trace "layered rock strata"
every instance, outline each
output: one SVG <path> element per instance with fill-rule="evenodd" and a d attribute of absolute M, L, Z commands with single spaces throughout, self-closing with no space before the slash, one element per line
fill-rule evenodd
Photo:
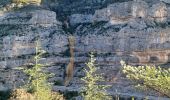
<path fill-rule="evenodd" d="M 75 41 L 74 50 L 74 76 L 70 83 L 69 88 L 74 88 L 76 91 L 83 84 L 80 78 L 84 76 L 83 68 L 85 67 L 85 63 L 88 59 L 89 52 L 94 51 L 97 60 L 96 65 L 99 69 L 97 73 L 103 73 L 106 80 L 106 84 L 114 85 L 108 90 L 110 94 L 119 93 L 123 95 L 133 95 L 139 97 L 148 95 L 153 96 L 158 96 L 155 91 L 142 92 L 133 88 L 133 84 L 130 82 L 119 73 L 120 69 L 120 60 L 123 60 L 130 64 L 140 65 L 145 64 L 158 64 L 156 65 L 167 64 L 170 62 L 170 35 L 169 31 L 170 11 L 169 5 L 165 2 L 161 2 L 158 0 L 152 2 L 148 0 L 134 1 L 129 1 L 123 0 L 120 2 L 116 1 L 112 2 L 108 0 L 104 1 L 100 0 L 95 2 L 95 6 L 91 7 L 94 3 L 87 1 L 83 6 L 79 6 L 83 1 L 74 1 L 70 0 L 70 4 L 68 7 L 62 8 L 66 3 L 59 2 L 57 5 L 53 4 L 49 5 L 55 12 L 43 9 L 40 7 L 29 7 L 29 6 L 13 11 L 0 14 L 0 70 L 0 90 L 3 90 L 16 87 L 25 83 L 26 78 L 22 72 L 15 69 L 19 66 L 23 66 L 33 62 L 32 58 L 35 54 L 35 42 L 38 36 L 41 41 L 42 47 L 47 53 L 43 55 L 41 62 L 44 64 L 49 63 L 47 70 L 56 75 L 48 80 L 56 85 L 63 85 L 64 79 L 64 72 L 70 60 L 69 48 L 73 48 L 69 46 L 69 36 L 74 36 Z M 62 86 L 61 90 L 65 90 L 67 88 Z M 68 8 L 72 6 L 72 9 Z"/>

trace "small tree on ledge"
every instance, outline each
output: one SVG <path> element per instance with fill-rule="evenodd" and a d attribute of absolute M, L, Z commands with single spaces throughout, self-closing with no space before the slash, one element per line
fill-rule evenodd
<path fill-rule="evenodd" d="M 34 58 L 34 62 L 35 62 L 34 66 L 32 68 L 26 69 L 23 70 L 25 74 L 26 73 L 29 77 L 29 83 L 27 84 L 27 88 L 32 91 L 35 96 L 36 100 L 51 100 L 51 95 L 50 97 L 51 91 L 51 87 L 52 89 L 51 85 L 47 82 L 47 80 L 50 75 L 50 74 L 43 72 L 43 67 L 46 65 L 40 64 L 39 60 L 40 61 L 42 54 L 43 54 L 46 52 L 40 48 L 40 45 L 38 41 L 36 43 L 36 54 Z"/>
<path fill-rule="evenodd" d="M 49 82 L 48 84 L 48 78 L 54 75 L 50 74 L 47 74 L 49 73 L 43 71 L 46 65 L 40 63 L 41 57 L 45 52 L 45 51 L 41 49 L 39 42 L 37 40 L 36 45 L 36 54 L 34 58 L 34 62 L 33 67 L 29 68 L 19 68 L 27 75 L 28 75 L 29 80 L 27 84 L 25 85 L 26 91 L 30 92 L 33 95 L 34 99 L 32 100 L 64 100 L 63 96 L 56 92 L 52 92 L 52 86 Z M 21 99 L 19 100 L 23 100 L 25 99 Z"/>
<path fill-rule="evenodd" d="M 84 70 L 86 75 L 86 76 L 81 79 L 85 82 L 85 88 L 84 86 L 82 93 L 83 91 L 82 96 L 83 96 L 85 100 L 111 100 L 111 98 L 107 92 L 106 89 L 108 86 L 97 84 L 100 82 L 104 81 L 104 80 L 101 74 L 96 74 L 97 68 L 95 67 L 95 63 L 96 59 L 94 57 L 93 53 L 90 54 L 90 59 L 88 63 L 86 63 L 87 69 Z"/>

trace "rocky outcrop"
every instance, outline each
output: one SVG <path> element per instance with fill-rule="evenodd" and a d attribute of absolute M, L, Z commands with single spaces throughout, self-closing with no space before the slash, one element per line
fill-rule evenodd
<path fill-rule="evenodd" d="M 143 1 L 139 1 L 133 2 L 131 1 L 129 2 L 116 3 L 108 5 L 107 7 L 102 9 L 96 10 L 94 14 L 93 15 L 91 14 L 72 14 L 70 18 L 70 24 L 73 25 L 83 23 L 101 22 L 102 21 L 109 22 L 112 24 L 123 24 L 127 23 L 136 18 L 141 18 L 146 19 L 149 21 L 157 21 L 155 22 L 162 23 L 160 22 L 166 23 L 166 21 L 170 19 L 169 17 L 168 8 L 165 3 L 159 2 L 155 4 L 151 5 Z"/>
<path fill-rule="evenodd" d="M 80 15 L 76 14 L 71 15 L 70 21 L 71 25 L 78 25 L 77 30 L 76 28 L 75 34 L 82 35 L 83 39 L 86 35 L 89 36 L 89 34 L 94 34 L 93 38 L 95 42 L 93 46 L 94 48 L 97 46 L 103 48 L 108 48 L 102 51 L 103 52 L 121 52 L 125 55 L 129 55 L 130 56 L 125 59 L 130 59 L 135 57 L 137 59 L 133 62 L 141 63 L 143 62 L 143 64 L 149 63 L 150 59 L 145 62 L 141 61 L 140 59 L 144 59 L 137 55 L 133 55 L 133 54 L 137 54 L 130 51 L 137 52 L 146 52 L 149 50 L 160 53 L 158 52 L 164 50 L 166 51 L 169 50 L 169 35 L 168 30 L 169 32 L 168 23 L 169 17 L 168 9 L 169 9 L 167 5 L 161 2 L 154 3 L 153 5 L 148 4 L 147 2 L 142 1 L 138 1 L 130 2 L 132 1 L 129 2 L 115 3 L 108 6 L 108 7 L 98 10 L 95 11 L 94 15 L 85 15 L 88 21 L 79 21 L 84 19 Z M 168 61 L 168 57 L 169 53 L 166 53 L 165 54 L 162 58 L 161 54 L 157 54 L 161 56 L 158 57 L 160 61 L 157 62 L 163 63 L 167 63 Z M 107 35 L 107 39 L 104 39 L 102 43 L 97 43 L 97 42 L 101 41 L 104 37 L 103 34 Z M 148 58 L 148 59 L 153 58 L 147 55 L 145 59 Z M 103 47 L 99 45 L 97 44 L 103 44 Z M 100 41 L 100 38 L 99 37 L 103 38 Z M 104 42 L 108 40 L 110 41 L 108 42 Z M 89 16 L 94 16 L 92 17 L 87 17 Z M 97 49 L 100 53 L 101 51 Z M 74 19 L 74 23 L 72 23 L 73 21 Z M 87 43 L 91 43 L 93 42 L 89 42 Z M 71 17 L 74 16 L 74 18 Z M 81 18 L 83 19 L 78 19 Z M 76 22 L 77 19 L 77 24 Z M 114 40 L 112 39 L 115 38 Z M 110 44 L 109 46 L 107 45 Z"/>
<path fill-rule="evenodd" d="M 2 15 L 1 16 L 0 23 L 4 25 L 19 25 L 17 24 L 21 25 L 21 24 L 28 25 L 35 24 L 33 25 L 37 24 L 42 25 L 47 25 L 62 24 L 58 22 L 60 21 L 56 21 L 56 16 L 55 12 L 50 11 L 41 9 L 42 10 L 35 10 L 31 9 L 33 10 L 20 11 L 16 12 L 5 13 Z M 27 9 L 26 7 L 25 9 Z"/>
<path fill-rule="evenodd" d="M 13 88 L 23 84 L 26 78 L 22 72 L 15 69 L 16 67 L 21 66 L 25 67 L 25 65 L 33 62 L 32 59 L 35 53 L 35 42 L 38 37 L 41 41 L 42 48 L 48 52 L 43 55 L 43 57 L 40 62 L 44 64 L 49 63 L 47 70 L 56 75 L 48 80 L 56 85 L 63 85 L 64 79 L 64 72 L 70 60 L 69 48 L 74 48 L 74 67 L 73 78 L 70 83 L 69 88 L 73 88 L 75 90 L 79 90 L 79 87 L 83 84 L 80 78 L 84 76 L 83 69 L 88 58 L 88 53 L 92 51 L 95 53 L 97 61 L 97 67 L 99 67 L 98 73 L 103 73 L 106 80 L 105 84 L 109 84 L 114 85 L 108 90 L 111 95 L 119 92 L 122 96 L 123 94 L 137 96 L 145 95 L 144 93 L 133 88 L 133 84 L 123 77 L 121 76 L 120 69 L 120 60 L 123 60 L 130 64 L 140 65 L 145 64 L 156 64 L 158 65 L 170 63 L 170 42 L 169 25 L 170 17 L 169 12 L 170 6 L 164 2 L 160 2 L 159 0 L 142 0 L 129 1 L 123 0 L 119 1 L 115 0 L 110 1 L 108 0 L 101 0 L 97 1 L 95 0 L 85 1 L 83 0 L 79 1 L 65 0 L 60 2 L 50 4 L 51 11 L 40 7 L 32 7 L 28 6 L 17 10 L 0 14 L 0 62 L 0 74 L 3 73 L 0 77 L 0 89 L 4 89 Z M 69 47 L 69 37 L 70 35 L 74 37 L 75 41 L 74 47 Z M 156 91 L 148 91 L 146 95 L 157 96 Z M 61 86 L 62 90 L 66 90 L 66 87 Z"/>

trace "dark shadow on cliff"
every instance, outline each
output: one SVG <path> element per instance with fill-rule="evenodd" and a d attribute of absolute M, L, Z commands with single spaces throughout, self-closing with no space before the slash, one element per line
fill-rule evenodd
<path fill-rule="evenodd" d="M 78 13 L 81 14 L 94 14 L 95 10 L 100 9 L 106 7 L 110 4 L 115 3 L 122 2 L 133 1 L 131 0 L 56 0 L 58 1 L 54 0 L 50 0 L 48 3 L 44 2 L 43 1 L 42 5 L 48 6 L 51 10 L 56 12 L 57 14 L 57 18 L 61 21 L 65 20 L 66 17 L 72 14 Z"/>
<path fill-rule="evenodd" d="M 7 91 L 0 91 L 0 100 L 7 100 L 11 97 L 10 96 L 11 91 L 9 90 Z"/>

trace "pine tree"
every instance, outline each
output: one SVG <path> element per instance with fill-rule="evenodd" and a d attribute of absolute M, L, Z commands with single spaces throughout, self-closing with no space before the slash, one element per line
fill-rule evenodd
<path fill-rule="evenodd" d="M 62 96 L 61 94 L 56 92 L 52 92 L 52 85 L 47 81 L 49 77 L 53 76 L 52 74 L 48 74 L 48 73 L 43 71 L 46 65 L 40 63 L 41 57 L 45 52 L 46 51 L 42 50 L 40 45 L 38 41 L 36 43 L 36 53 L 34 57 L 34 62 L 33 67 L 29 68 L 20 68 L 20 70 L 22 69 L 25 74 L 28 75 L 29 80 L 27 84 L 24 87 L 27 89 L 25 90 L 29 92 L 33 95 L 34 99 L 32 100 L 64 100 L 63 94 Z M 18 96 L 20 95 L 16 94 L 14 95 Z M 24 99 L 18 99 L 21 100 L 26 100 Z"/>
<path fill-rule="evenodd" d="M 100 82 L 104 81 L 104 79 L 101 74 L 96 74 L 97 68 L 95 67 L 95 63 L 96 59 L 94 57 L 93 53 L 90 54 L 90 59 L 88 63 L 86 63 L 87 69 L 84 70 L 86 75 L 86 76 L 81 79 L 85 82 L 85 86 L 82 91 L 83 92 L 82 95 L 83 96 L 85 100 L 111 100 L 111 98 L 107 92 L 106 89 L 108 86 L 97 84 Z"/>
<path fill-rule="evenodd" d="M 26 73 L 29 77 L 29 82 L 30 83 L 26 84 L 27 89 L 33 92 L 34 96 L 35 96 L 36 100 L 51 100 L 51 88 L 52 88 L 50 84 L 47 81 L 47 80 L 50 75 L 50 74 L 43 72 L 44 66 L 46 65 L 40 64 L 41 57 L 43 53 L 44 55 L 45 51 L 41 49 L 39 42 L 37 40 L 36 45 L 36 54 L 34 58 L 35 63 L 33 67 L 28 69 L 25 69 L 23 70 L 25 74 Z"/>

